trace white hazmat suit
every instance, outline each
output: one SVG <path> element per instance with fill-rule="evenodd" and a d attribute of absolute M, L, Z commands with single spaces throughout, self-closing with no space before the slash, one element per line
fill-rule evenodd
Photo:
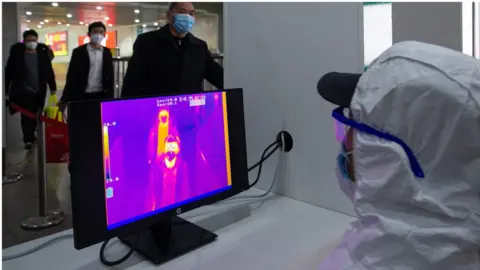
<path fill-rule="evenodd" d="M 356 183 L 354 187 L 353 204 L 359 219 L 352 224 L 352 229 L 346 232 L 340 244 L 321 264 L 320 270 L 480 270 L 480 65 L 480 61 L 456 51 L 432 45 L 415 42 L 402 42 L 393 46 L 382 54 L 361 77 L 351 102 L 351 111 L 355 120 L 399 137 L 413 150 L 425 174 L 424 178 L 415 178 L 404 150 L 399 144 L 360 132 L 355 132 L 353 157 Z"/>

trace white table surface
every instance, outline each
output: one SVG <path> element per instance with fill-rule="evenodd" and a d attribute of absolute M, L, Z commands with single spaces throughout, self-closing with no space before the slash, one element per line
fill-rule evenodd
<path fill-rule="evenodd" d="M 247 204 L 245 200 L 239 203 L 227 203 L 205 207 L 186 213 L 183 217 L 217 233 L 219 238 L 214 242 L 171 261 L 156 267 L 135 252 L 125 263 L 109 269 L 126 269 L 130 270 L 151 269 L 185 270 L 189 269 L 202 270 L 265 270 L 269 269 L 282 270 L 316 270 L 321 260 L 337 243 L 354 218 L 285 197 L 273 196 L 262 203 L 258 202 Z M 73 239 L 63 240 L 27 256 L 3 263 L 2 269 L 9 270 L 31 269 L 44 270 L 85 270 L 108 269 L 99 262 L 100 244 L 78 251 L 73 248 Z M 27 250 L 59 235 L 72 234 L 72 229 L 25 243 L 3 250 L 3 255 L 10 255 Z M 115 239 L 106 250 L 106 259 L 115 260 L 127 253 L 129 249 Z M 263 191 L 253 190 L 251 192 L 258 194 Z"/>

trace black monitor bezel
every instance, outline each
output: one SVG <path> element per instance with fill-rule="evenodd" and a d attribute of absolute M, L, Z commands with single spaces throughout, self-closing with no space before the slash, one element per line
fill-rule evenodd
<path fill-rule="evenodd" d="M 170 218 L 178 214 L 178 208 L 174 208 L 113 229 L 107 229 L 106 216 L 102 146 L 102 129 L 100 109 L 101 102 L 112 102 L 123 100 L 140 99 L 183 95 L 196 93 L 180 93 L 164 95 L 152 96 L 137 98 L 123 98 L 104 101 L 85 101 L 73 102 L 68 105 L 68 119 L 70 151 L 71 193 L 74 245 L 77 250 L 85 248 L 116 236 L 126 236 L 147 228 L 154 224 Z M 226 92 L 232 184 L 231 188 L 211 196 L 194 201 L 181 206 L 182 213 L 229 198 L 248 189 L 249 184 L 248 177 L 244 110 L 242 89 L 229 89 L 208 92 Z"/>

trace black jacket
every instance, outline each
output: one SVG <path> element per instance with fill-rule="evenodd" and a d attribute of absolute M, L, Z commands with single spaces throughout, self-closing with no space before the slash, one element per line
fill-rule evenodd
<path fill-rule="evenodd" d="M 54 72 L 52 66 L 48 53 L 50 49 L 44 44 L 38 43 L 37 47 L 39 80 L 39 93 L 35 96 L 23 90 L 23 83 L 25 79 L 26 69 L 24 56 L 25 52 L 25 43 L 17 43 L 11 46 L 9 55 L 5 69 L 5 92 L 11 102 L 30 110 L 37 110 L 44 107 L 47 90 L 47 83 L 49 86 L 51 91 L 56 91 L 57 89 Z M 16 111 L 11 110 L 11 114 Z"/>
<path fill-rule="evenodd" d="M 123 82 L 122 97 L 131 97 L 146 96 L 173 93 L 183 93 L 198 92 L 203 90 L 203 81 L 205 79 L 219 89 L 223 89 L 223 69 L 213 58 L 205 42 L 197 38 L 191 34 L 187 34 L 183 41 L 181 48 L 178 47 L 169 29 L 169 25 L 165 25 L 161 29 L 139 35 L 135 41 L 133 54 L 129 62 L 126 74 Z"/>
<path fill-rule="evenodd" d="M 65 102 L 75 101 L 83 99 L 86 90 L 88 85 L 88 79 L 90 68 L 90 58 L 88 53 L 87 44 L 75 48 L 74 50 L 73 50 L 67 74 L 66 83 L 61 100 Z M 103 48 L 102 75 L 103 90 L 106 98 L 114 98 L 114 73 L 112 56 L 111 51 L 105 47 Z"/>

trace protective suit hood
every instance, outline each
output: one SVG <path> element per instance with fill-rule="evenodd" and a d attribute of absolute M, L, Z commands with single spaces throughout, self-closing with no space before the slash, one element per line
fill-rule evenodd
<path fill-rule="evenodd" d="M 361 77 L 351 102 L 351 110 L 355 120 L 399 137 L 412 149 L 425 174 L 425 178 L 417 178 L 412 172 L 406 153 L 400 145 L 360 132 L 355 132 L 353 153 L 356 183 L 353 199 L 354 208 L 359 218 L 345 234 L 341 244 L 321 265 L 322 270 L 400 269 L 405 270 L 480 270 L 480 67 L 480 61 L 456 51 L 432 45 L 415 42 L 401 42 L 391 47 L 378 58 Z"/>

